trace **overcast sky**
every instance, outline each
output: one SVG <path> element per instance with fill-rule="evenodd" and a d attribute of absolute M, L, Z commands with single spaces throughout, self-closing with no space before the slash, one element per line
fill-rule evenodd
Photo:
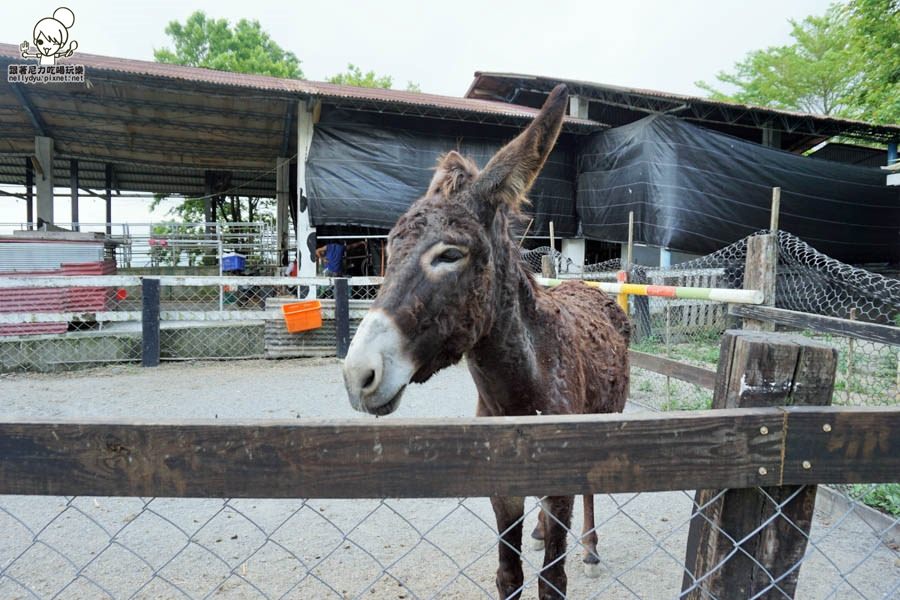
<path fill-rule="evenodd" d="M 694 82 L 699 79 L 712 80 L 718 70 L 727 69 L 749 50 L 788 42 L 790 26 L 787 20 L 825 11 L 827 0 L 691 1 L 611 1 L 521 0 L 516 2 L 468 1 L 408 1 L 348 2 L 339 0 L 278 2 L 259 0 L 176 0 L 97 2 L 72 0 L 26 1 L 3 0 L 0 40 L 14 44 L 29 39 L 34 23 L 62 4 L 73 10 L 76 20 L 70 35 L 80 43 L 78 51 L 152 61 L 154 49 L 170 44 L 163 30 L 170 20 L 182 21 L 197 8 L 211 16 L 236 21 L 242 18 L 257 19 L 279 45 L 299 56 L 307 79 L 321 80 L 344 69 L 348 62 L 394 77 L 395 86 L 403 87 L 408 79 L 419 83 L 424 91 L 449 95 L 463 95 L 476 69 L 548 75 L 695 94 Z"/>
<path fill-rule="evenodd" d="M 693 83 L 701 79 L 712 81 L 717 71 L 729 68 L 750 50 L 789 42 L 790 20 L 824 12 L 828 0 L 681 1 L 612 1 L 522 0 L 516 2 L 458 1 L 345 2 L 340 0 L 279 2 L 260 0 L 174 0 L 101 2 L 69 0 L 1 0 L 0 41 L 17 44 L 30 39 L 34 23 L 64 4 L 76 14 L 69 38 L 79 41 L 79 52 L 147 60 L 153 60 L 153 49 L 171 45 L 163 30 L 170 20 L 184 21 L 195 9 L 204 10 L 209 16 L 237 21 L 242 18 L 257 19 L 279 45 L 297 54 L 307 79 L 321 80 L 345 69 L 348 62 L 394 77 L 396 87 L 405 87 L 407 81 L 417 82 L 425 92 L 459 96 L 464 94 L 476 70 L 528 73 L 693 94 L 700 93 Z M 102 213 L 87 201 L 82 214 Z M 11 220 L 7 206 L 0 210 L 0 221 Z"/>

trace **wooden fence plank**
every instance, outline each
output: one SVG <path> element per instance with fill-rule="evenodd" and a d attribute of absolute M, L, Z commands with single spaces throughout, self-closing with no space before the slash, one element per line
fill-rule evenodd
<path fill-rule="evenodd" d="M 493 418 L 417 421 L 391 420 L 309 424 L 293 422 L 226 424 L 219 422 L 156 424 L 73 422 L 0 422 L 0 494 L 171 496 L 202 497 L 313 497 L 337 498 L 579 494 L 585 493 L 690 489 L 700 486 L 744 487 L 775 483 L 781 462 L 783 413 L 776 408 L 738 411 L 699 411 L 683 413 L 558 417 Z"/>
<path fill-rule="evenodd" d="M 900 482 L 900 412 L 896 407 L 873 410 L 857 414 L 836 410 L 831 413 L 822 413 L 820 409 L 795 407 L 788 411 L 788 428 L 791 433 L 786 444 L 783 476 L 785 481 L 799 484 L 826 483 L 853 483 Z"/>
<path fill-rule="evenodd" d="M 667 358 L 636 351 L 630 349 L 629 356 L 632 367 L 638 367 L 694 384 L 707 389 L 715 389 L 716 371 L 691 365 Z"/>
<path fill-rule="evenodd" d="M 861 322 L 856 320 L 842 319 L 835 317 L 818 315 L 764 306 L 744 305 L 729 305 L 729 313 L 736 316 L 769 321 L 775 323 L 800 329 L 807 329 L 821 333 L 825 333 L 865 340 L 883 344 L 900 345 L 900 327 Z"/>
<path fill-rule="evenodd" d="M 493 494 L 526 495 L 653 491 L 774 485 L 783 470 L 783 484 L 895 481 L 900 473 L 900 408 L 839 409 L 790 407 L 616 415 L 435 420 L 402 420 L 325 422 L 265 421 L 231 423 L 218 420 L 152 424 L 56 421 L 0 422 L 0 494 L 165 496 L 184 497 L 304 497 L 335 498 L 484 496 Z M 789 422 L 786 441 L 781 427 Z M 810 461 L 812 469 L 801 467 L 804 460 Z"/>

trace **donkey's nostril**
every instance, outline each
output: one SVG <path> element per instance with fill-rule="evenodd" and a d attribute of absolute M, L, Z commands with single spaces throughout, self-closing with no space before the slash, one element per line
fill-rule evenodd
<path fill-rule="evenodd" d="M 364 376 L 362 386 L 362 390 L 368 390 L 372 385 L 375 382 L 376 374 L 374 369 L 370 369 Z"/>

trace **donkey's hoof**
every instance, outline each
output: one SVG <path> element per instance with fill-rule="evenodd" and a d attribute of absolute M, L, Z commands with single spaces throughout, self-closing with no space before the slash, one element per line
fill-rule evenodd
<path fill-rule="evenodd" d="M 544 540 L 542 539 L 531 537 L 530 542 L 531 549 L 536 551 L 545 550 L 545 545 Z"/>
<path fill-rule="evenodd" d="M 603 567 L 601 563 L 597 562 L 595 563 L 583 562 L 584 572 L 586 577 L 593 579 L 598 578 L 602 575 L 603 571 Z"/>

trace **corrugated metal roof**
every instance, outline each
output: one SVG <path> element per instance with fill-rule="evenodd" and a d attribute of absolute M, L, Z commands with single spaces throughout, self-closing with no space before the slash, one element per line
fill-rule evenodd
<path fill-rule="evenodd" d="M 590 89 L 636 96 L 668 100 L 678 103 L 701 104 L 735 110 L 743 110 L 765 115 L 810 119 L 820 124 L 826 124 L 836 128 L 846 128 L 852 130 L 863 128 L 871 131 L 881 137 L 900 136 L 900 125 L 878 125 L 859 120 L 835 117 L 803 112 L 714 100 L 710 98 L 639 88 L 634 88 L 581 80 L 513 73 L 478 71 L 464 96 L 475 99 L 479 94 L 479 85 L 487 78 L 511 83 L 517 81 L 529 81 L 535 83 L 539 89 L 548 89 L 559 83 L 565 83 L 574 88 Z"/>
<path fill-rule="evenodd" d="M 531 118 L 537 113 L 536 109 L 494 101 L 444 96 L 424 93 L 375 88 L 366 88 L 294 79 L 286 79 L 263 75 L 239 73 L 82 53 L 78 52 L 67 62 L 85 65 L 88 78 L 92 70 L 175 80 L 194 83 L 252 89 L 284 95 L 303 95 L 324 98 L 373 101 L 378 103 L 430 107 L 452 111 L 499 115 L 526 119 Z M 0 57 L 14 60 L 21 59 L 18 45 L 0 43 Z M 591 127 L 600 124 L 586 119 L 567 118 L 567 123 Z"/>

